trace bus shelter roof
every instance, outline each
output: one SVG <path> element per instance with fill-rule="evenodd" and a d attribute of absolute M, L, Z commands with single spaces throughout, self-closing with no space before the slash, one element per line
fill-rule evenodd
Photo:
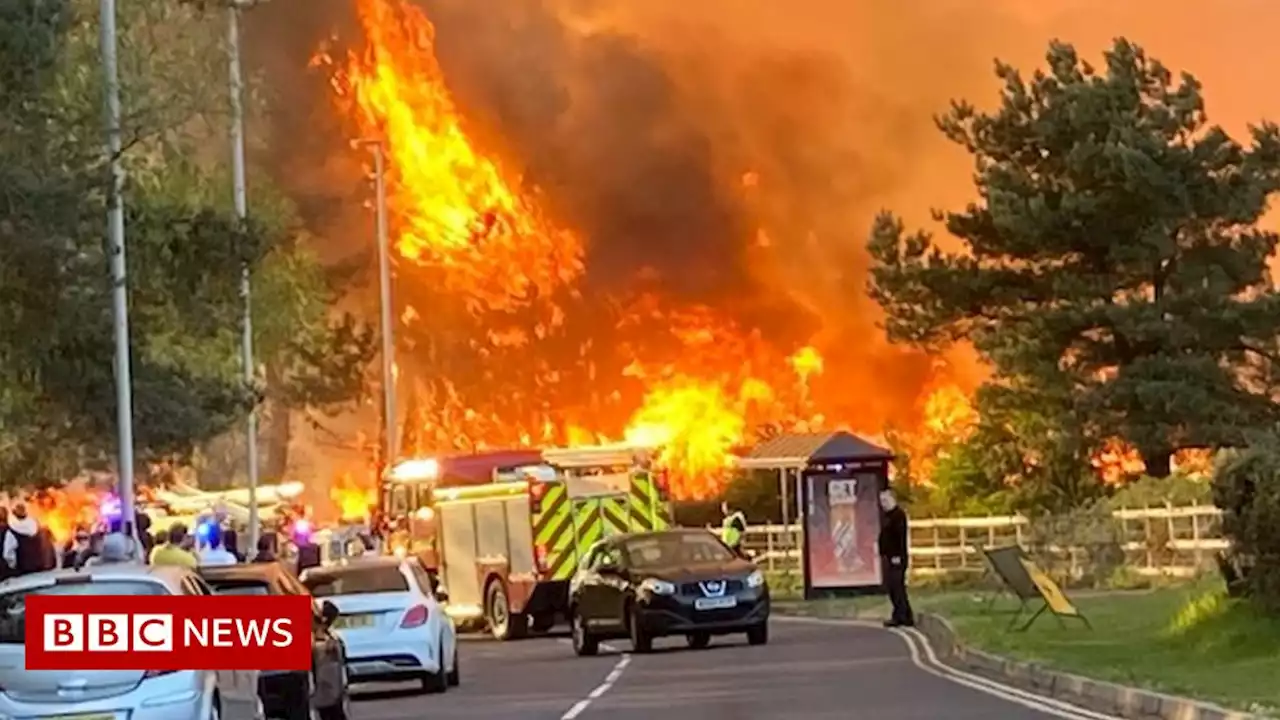
<path fill-rule="evenodd" d="M 813 464 L 864 461 L 891 461 L 894 457 L 892 451 L 844 430 L 830 433 L 807 433 L 783 434 L 760 443 L 741 456 L 736 463 L 737 467 L 745 469 L 801 469 Z"/>

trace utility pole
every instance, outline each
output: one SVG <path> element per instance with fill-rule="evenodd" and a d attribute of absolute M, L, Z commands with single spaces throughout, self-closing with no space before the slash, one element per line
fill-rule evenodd
<path fill-rule="evenodd" d="M 383 428 L 384 438 L 382 466 L 379 470 L 378 486 L 378 505 L 380 512 L 384 510 L 382 481 L 385 474 L 394 464 L 398 455 L 398 446 L 396 411 L 396 383 L 394 365 L 395 357 L 387 212 L 384 147 L 381 140 L 361 140 L 358 144 L 371 148 L 374 160 L 374 175 L 376 195 L 376 238 L 379 269 L 380 305 L 380 320 L 384 413 Z"/>
<path fill-rule="evenodd" d="M 247 201 L 245 157 L 243 90 L 240 49 L 239 15 L 243 7 L 254 3 L 231 0 L 228 9 L 228 39 L 230 90 L 232 117 L 230 134 L 231 138 L 233 166 L 234 206 L 237 219 L 243 230 L 247 219 Z M 246 425 L 246 451 L 249 515 L 249 539 L 247 555 L 251 558 L 256 556 L 261 529 L 257 496 L 258 482 L 257 413 L 256 404 L 249 409 Z M 251 281 L 251 268 L 247 262 L 241 268 L 240 292 L 243 305 L 241 356 L 243 377 L 247 390 L 255 390 Z"/>
<path fill-rule="evenodd" d="M 112 296 L 115 347 L 114 370 L 117 393 L 118 450 L 118 489 L 121 505 L 121 521 L 137 541 L 139 534 L 136 521 L 136 502 L 134 486 L 134 459 L 130 348 L 124 227 L 122 144 L 120 90 L 117 51 L 116 0 L 100 0 L 100 48 L 106 88 L 107 149 L 110 166 L 110 181 L 107 222 L 110 271 L 113 285 Z"/>

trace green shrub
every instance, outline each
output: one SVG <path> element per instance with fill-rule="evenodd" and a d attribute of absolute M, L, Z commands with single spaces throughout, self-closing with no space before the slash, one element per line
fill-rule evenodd
<path fill-rule="evenodd" d="M 1211 504 L 1213 500 L 1213 489 L 1210 479 L 1179 472 L 1165 478 L 1157 478 L 1145 476 L 1120 486 L 1108 502 L 1112 509 L 1157 507 L 1167 505 L 1179 506 Z"/>
<path fill-rule="evenodd" d="M 1233 545 L 1232 555 L 1224 564 L 1224 573 L 1229 584 L 1236 585 L 1246 594 L 1274 611 L 1280 611 L 1280 438 L 1268 437 L 1245 449 L 1223 453 L 1216 468 L 1214 486 L 1214 501 L 1223 511 L 1223 529 Z"/>

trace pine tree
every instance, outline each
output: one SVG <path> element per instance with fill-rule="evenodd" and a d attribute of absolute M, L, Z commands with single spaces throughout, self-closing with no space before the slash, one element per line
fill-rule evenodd
<path fill-rule="evenodd" d="M 996 73 L 1002 83 L 998 107 L 987 114 L 958 101 L 936 122 L 943 133 L 974 156 L 978 200 L 961 211 L 937 216 L 966 249 L 961 253 L 943 253 L 926 233 L 907 234 L 902 222 L 886 212 L 876 219 L 869 246 L 874 259 L 870 292 L 886 309 L 889 336 L 927 347 L 970 338 L 996 370 L 986 395 L 1033 408 L 1040 402 L 1075 415 L 1080 432 L 1091 438 L 1120 437 L 1138 447 L 1151 475 L 1168 476 L 1171 454 L 1179 448 L 1239 444 L 1246 430 L 1274 422 L 1280 299 L 1266 266 L 1279 238 L 1256 225 L 1280 183 L 1280 134 L 1270 122 L 1251 128 L 1248 148 L 1208 121 L 1200 84 L 1187 73 L 1177 77 L 1133 43 L 1120 38 L 1106 54 L 1102 73 L 1081 60 L 1072 46 L 1055 41 L 1047 52 L 1048 70 L 1037 71 L 1029 82 L 1007 64 L 997 63 Z"/>

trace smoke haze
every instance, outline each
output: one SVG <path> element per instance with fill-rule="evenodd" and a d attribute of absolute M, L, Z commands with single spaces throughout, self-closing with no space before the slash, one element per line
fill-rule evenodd
<path fill-rule="evenodd" d="M 956 97 L 987 105 L 995 98 L 994 57 L 1028 69 L 1040 64 L 1048 40 L 1061 37 L 1092 58 L 1116 36 L 1127 36 L 1176 69 L 1188 69 L 1205 83 L 1211 117 L 1236 134 L 1250 121 L 1280 114 L 1280 99 L 1265 83 L 1280 64 L 1280 48 L 1268 42 L 1280 5 L 1266 0 L 1173 1 L 1020 0 L 645 0 L 420 0 L 437 29 L 437 55 L 473 135 L 538 188 L 553 216 L 581 233 L 587 244 L 585 292 L 612 293 L 646 288 L 678 304 L 706 304 L 785 349 L 817 340 L 827 356 L 827 414 L 865 426 L 911 422 L 939 372 L 937 359 L 887 344 L 876 326 L 880 311 L 865 296 L 865 234 L 875 211 L 887 206 L 920 223 L 932 207 L 954 207 L 971 197 L 968 159 L 938 135 L 931 119 Z M 261 157 L 299 201 L 327 259 L 349 257 L 368 245 L 363 183 L 332 107 L 324 77 L 306 70 L 306 61 L 331 34 L 351 38 L 356 29 L 346 0 L 274 0 L 254 12 L 250 38 L 271 98 L 270 138 Z M 970 386 L 978 376 L 974 364 L 956 355 L 944 378 Z"/>

